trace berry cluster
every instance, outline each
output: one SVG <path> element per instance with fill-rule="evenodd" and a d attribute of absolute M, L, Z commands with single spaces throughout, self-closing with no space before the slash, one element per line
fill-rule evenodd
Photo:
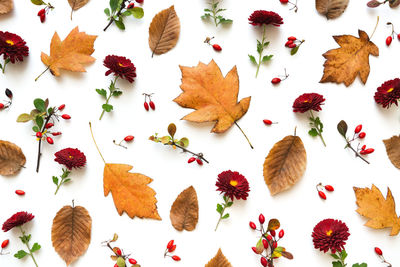
<path fill-rule="evenodd" d="M 170 257 L 173 258 L 171 259 L 175 261 L 179 261 L 182 259 L 178 256 L 176 255 L 172 255 L 170 254 L 176 250 L 176 244 L 174 244 L 174 240 L 170 240 L 167 245 L 166 249 L 164 253 L 164 258 L 166 257 Z"/>
<path fill-rule="evenodd" d="M 196 157 L 190 157 L 188 160 L 188 164 L 192 163 L 192 162 L 196 161 L 198 165 L 203 165 L 202 157 L 203 155 L 202 153 L 198 153 L 198 156 Z"/>
<path fill-rule="evenodd" d="M 146 111 L 149 111 L 150 107 L 153 110 L 155 110 L 155 103 L 152 101 L 151 96 L 154 94 L 152 93 L 150 94 L 144 93 L 143 94 L 145 97 L 144 103 L 144 107 Z"/>
<path fill-rule="evenodd" d="M 47 3 L 41 0 L 31 0 L 32 3 L 39 6 L 43 6 L 44 5 L 45 7 L 38 11 L 37 15 L 40 19 L 41 23 L 44 23 L 46 19 L 46 16 L 50 10 L 54 9 L 54 5 L 53 7 L 50 3 Z"/>
<path fill-rule="evenodd" d="M 392 265 L 384 259 L 383 253 L 382 251 L 379 247 L 375 247 L 374 250 L 375 252 L 382 261 L 382 263 L 388 264 L 388 266 L 386 267 L 392 267 Z"/>
<path fill-rule="evenodd" d="M 115 261 L 116 261 L 114 267 L 128 267 L 127 263 L 129 263 L 131 267 L 138 267 L 140 266 L 135 259 L 131 258 L 130 259 L 130 254 L 124 254 L 122 250 L 118 247 L 113 247 L 112 248 L 111 243 L 116 242 L 118 239 L 118 235 L 114 233 L 113 239 L 107 241 L 101 242 L 107 246 L 111 251 L 112 249 L 113 254 L 111 255 L 111 259 Z"/>
<path fill-rule="evenodd" d="M 271 82 L 271 83 L 275 85 L 280 84 L 280 82 L 286 80 L 289 76 L 289 74 L 287 74 L 286 69 L 286 68 L 284 69 L 285 73 L 283 76 L 279 76 L 272 79 Z"/>
<path fill-rule="evenodd" d="M 276 231 L 280 228 L 280 224 L 279 220 L 275 219 L 271 219 L 268 223 L 267 229 L 264 229 L 265 218 L 263 214 L 260 214 L 259 217 L 260 228 L 258 228 L 254 222 L 250 221 L 249 225 L 251 229 L 260 232 L 261 236 L 255 247 L 251 247 L 254 253 L 261 256 L 260 261 L 261 265 L 265 267 L 273 267 L 274 265 L 273 261 L 278 258 L 283 256 L 288 259 L 293 259 L 293 255 L 286 251 L 285 247 L 278 246 L 278 242 L 283 238 L 285 233 L 283 229 L 279 230 L 278 237 L 276 237 Z"/>
<path fill-rule="evenodd" d="M 207 37 L 204 42 L 205 43 L 211 46 L 212 46 L 213 49 L 218 52 L 222 51 L 222 47 L 218 44 L 214 43 L 213 45 L 211 42 L 211 40 L 215 38 L 213 37 Z"/>
<path fill-rule="evenodd" d="M 290 48 L 291 50 L 291 55 L 295 55 L 298 51 L 300 47 L 305 41 L 306 40 L 300 40 L 293 36 L 291 36 L 287 38 L 287 42 L 285 43 L 285 47 Z"/>
<path fill-rule="evenodd" d="M 318 194 L 321 199 L 325 200 L 327 199 L 326 194 L 322 191 L 325 190 L 328 192 L 332 192 L 334 191 L 334 187 L 330 185 L 324 185 L 321 183 L 320 183 L 316 185 L 316 187 Z"/>
<path fill-rule="evenodd" d="M 5 255 L 10 253 L 4 253 L 4 249 L 9 245 L 9 239 L 4 240 L 1 244 L 0 256 L 1 255 Z"/>
<path fill-rule="evenodd" d="M 13 95 L 11 90 L 7 88 L 6 87 L 5 94 L 8 98 L 5 103 L 1 103 L 0 101 L 0 110 L 8 109 L 11 106 L 12 102 Z"/>
<path fill-rule="evenodd" d="M 287 5 L 285 4 L 290 4 L 293 6 L 289 9 L 291 10 L 295 10 L 293 11 L 296 12 L 298 11 L 297 0 L 296 1 L 295 3 L 291 2 L 288 0 L 279 0 L 281 4 Z"/>
<path fill-rule="evenodd" d="M 396 35 L 397 37 L 397 38 L 400 42 L 400 33 L 396 33 L 394 29 L 394 25 L 390 22 L 387 22 L 387 25 L 391 25 L 392 29 L 392 31 L 390 35 L 386 38 L 386 45 L 389 46 L 390 46 L 392 42 Z"/>
<path fill-rule="evenodd" d="M 116 145 L 124 148 L 127 149 L 127 147 L 123 145 L 122 146 L 122 142 L 126 142 L 128 143 L 133 141 L 134 140 L 134 136 L 130 135 L 128 135 L 122 139 L 119 143 L 115 143 L 117 142 L 114 140 L 113 141 L 114 144 Z"/>

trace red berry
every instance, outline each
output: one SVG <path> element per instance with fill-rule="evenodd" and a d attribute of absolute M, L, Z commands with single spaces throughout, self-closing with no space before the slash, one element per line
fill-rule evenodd
<path fill-rule="evenodd" d="M 376 254 L 380 256 L 384 255 L 383 254 L 382 250 L 378 247 L 375 247 L 374 249 Z"/>
<path fill-rule="evenodd" d="M 60 132 L 55 132 L 51 133 L 53 136 L 57 136 L 63 134 Z"/>
<path fill-rule="evenodd" d="M 44 12 L 46 11 L 44 8 L 40 10 L 39 11 L 37 14 L 37 16 L 41 16 L 46 13 Z"/>
<path fill-rule="evenodd" d="M 389 46 L 390 46 L 391 43 L 393 39 L 392 36 L 388 36 L 386 39 L 386 45 Z"/>
<path fill-rule="evenodd" d="M 42 137 L 42 133 L 40 132 L 36 132 L 36 136 L 37 138 L 41 138 Z"/>
<path fill-rule="evenodd" d="M 129 263 L 134 265 L 138 263 L 137 262 L 135 259 L 131 258 L 127 261 L 129 261 Z"/>
<path fill-rule="evenodd" d="M 400 32 L 397 36 L 397 37 L 400 42 Z"/>
<path fill-rule="evenodd" d="M 65 104 L 63 104 L 59 106 L 58 109 L 60 111 L 61 111 L 65 108 Z"/>
<path fill-rule="evenodd" d="M 151 101 L 150 100 L 149 105 L 152 110 L 155 110 L 155 105 L 153 101 Z"/>
<path fill-rule="evenodd" d="M 281 81 L 281 79 L 276 77 L 277 78 L 273 78 L 271 81 L 272 84 L 279 84 Z"/>
<path fill-rule="evenodd" d="M 289 39 L 287 40 L 293 41 L 297 40 L 297 38 L 293 36 L 291 36 L 287 38 Z"/>
<path fill-rule="evenodd" d="M 278 243 L 276 241 L 275 243 L 274 241 L 273 246 L 274 249 L 277 248 Z"/>
<path fill-rule="evenodd" d="M 365 150 L 366 149 L 366 145 L 363 145 L 361 149 L 361 150 Z"/>
<path fill-rule="evenodd" d="M 119 267 L 118 264 L 115 264 L 114 267 Z"/>
<path fill-rule="evenodd" d="M 366 134 L 365 132 L 361 132 L 359 135 L 360 140 L 361 139 L 365 138 Z"/>
<path fill-rule="evenodd" d="M 144 1 L 145 0 L 136 0 L 136 2 L 142 4 Z"/>
<path fill-rule="evenodd" d="M 181 259 L 179 256 L 175 255 L 171 257 L 173 258 L 172 259 L 175 261 L 180 261 Z"/>
<path fill-rule="evenodd" d="M 265 119 L 264 118 L 263 123 L 267 125 L 271 125 L 272 123 L 272 121 L 267 119 Z"/>
<path fill-rule="evenodd" d="M 146 111 L 149 111 L 149 104 L 146 102 L 144 102 L 144 107 Z"/>
<path fill-rule="evenodd" d="M 249 225 L 251 229 L 255 230 L 256 228 L 256 226 L 254 222 L 250 222 Z"/>
<path fill-rule="evenodd" d="M 326 194 L 324 192 L 320 191 L 318 191 L 318 193 L 321 199 L 327 200 L 326 199 Z"/>
<path fill-rule="evenodd" d="M 362 125 L 361 124 L 357 126 L 354 131 L 356 134 L 360 132 L 362 129 Z"/>
<path fill-rule="evenodd" d="M 253 247 L 251 248 L 252 250 L 255 254 L 259 254 L 256 247 Z"/>
<path fill-rule="evenodd" d="M 221 46 L 217 44 L 216 44 L 212 45 L 212 46 L 214 50 L 219 52 L 220 51 L 222 50 Z"/>
<path fill-rule="evenodd" d="M 174 240 L 170 240 L 167 245 L 167 249 L 170 249 L 174 244 Z"/>
<path fill-rule="evenodd" d="M 42 23 L 44 23 L 46 18 L 46 15 L 44 14 L 43 13 L 40 17 L 41 24 Z"/>
<path fill-rule="evenodd" d="M 293 44 L 293 41 L 292 40 L 288 40 L 285 44 L 286 47 L 290 46 L 289 45 Z"/>
<path fill-rule="evenodd" d="M 284 235 L 284 231 L 285 230 L 281 229 L 278 235 L 279 238 L 282 238 Z"/>
<path fill-rule="evenodd" d="M 133 141 L 134 137 L 135 136 L 129 135 L 127 136 L 123 139 L 127 142 Z"/>
<path fill-rule="evenodd" d="M 196 161 L 198 164 L 199 165 L 203 165 L 203 161 L 199 158 L 197 158 Z"/>
<path fill-rule="evenodd" d="M 265 267 L 268 265 L 268 262 L 266 258 L 262 257 L 260 259 L 261 264 Z"/>
<path fill-rule="evenodd" d="M 61 117 L 65 120 L 67 120 L 71 119 L 71 116 L 67 114 L 63 114 Z"/>
<path fill-rule="evenodd" d="M 260 214 L 259 217 L 259 221 L 262 225 L 265 221 L 265 218 L 263 214 Z"/>
<path fill-rule="evenodd" d="M 274 238 L 270 235 L 266 235 L 268 236 L 266 237 L 268 241 L 270 241 Z"/>
<path fill-rule="evenodd" d="M 327 185 L 324 187 L 327 191 L 331 192 L 335 191 L 334 190 L 333 186 L 329 185 Z"/>
<path fill-rule="evenodd" d="M 188 163 L 191 163 L 195 161 L 197 159 L 193 157 L 191 157 L 190 159 L 189 157 Z"/>
<path fill-rule="evenodd" d="M 269 245 L 268 241 L 266 239 L 262 239 L 262 242 L 265 249 L 268 249 Z"/>
<path fill-rule="evenodd" d="M 172 247 L 167 250 L 170 252 L 172 252 L 176 250 L 176 245 L 173 245 Z"/>
<path fill-rule="evenodd" d="M 54 142 L 52 138 L 51 137 L 47 137 L 46 139 L 49 144 L 54 144 Z"/>
<path fill-rule="evenodd" d="M 370 154 L 374 152 L 374 149 L 373 148 L 370 148 L 363 150 L 359 153 L 365 155 L 366 154 Z"/>
<path fill-rule="evenodd" d="M 127 9 L 135 8 L 133 7 L 135 6 L 134 3 L 129 3 L 129 6 L 128 4 Z"/>
<path fill-rule="evenodd" d="M 7 247 L 9 243 L 9 239 L 5 240 L 1 243 L 1 248 L 3 249 Z"/>
<path fill-rule="evenodd" d="M 0 110 L 4 108 L 4 104 L 2 103 L 0 103 Z"/>
<path fill-rule="evenodd" d="M 118 248 L 117 249 L 116 247 L 115 252 L 118 256 L 121 256 L 122 254 L 121 250 Z"/>
<path fill-rule="evenodd" d="M 297 45 L 293 43 L 293 44 L 288 45 L 289 48 L 295 48 Z"/>
<path fill-rule="evenodd" d="M 271 236 L 274 237 L 275 237 L 276 233 L 275 230 L 271 230 L 269 231 Z"/>
<path fill-rule="evenodd" d="M 22 190 L 17 190 L 14 192 L 18 195 L 25 195 L 25 192 Z"/>
<path fill-rule="evenodd" d="M 54 124 L 52 123 L 47 123 L 45 126 L 46 129 L 48 129 L 54 126 Z"/>

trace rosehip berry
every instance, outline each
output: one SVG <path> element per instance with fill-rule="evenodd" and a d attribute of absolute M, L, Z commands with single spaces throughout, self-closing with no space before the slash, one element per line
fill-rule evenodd
<path fill-rule="evenodd" d="M 365 138 L 366 134 L 365 132 L 361 132 L 359 135 L 360 140 L 361 139 Z"/>
<path fill-rule="evenodd" d="M 203 165 L 203 161 L 199 158 L 197 158 L 196 161 L 198 164 L 199 165 Z"/>
<path fill-rule="evenodd" d="M 60 132 L 55 132 L 51 133 L 53 136 L 57 136 L 63 134 Z"/>
<path fill-rule="evenodd" d="M 285 44 L 286 47 L 290 46 L 289 45 L 293 44 L 293 41 L 292 40 L 288 40 Z"/>
<path fill-rule="evenodd" d="M 135 8 L 133 7 L 135 6 L 134 3 L 129 3 L 129 6 L 128 4 L 127 9 Z"/>
<path fill-rule="evenodd" d="M 136 2 L 142 4 L 144 1 L 145 0 L 136 0 Z"/>
<path fill-rule="evenodd" d="M 268 265 L 268 262 L 266 258 L 262 257 L 260 259 L 261 264 L 265 267 Z"/>
<path fill-rule="evenodd" d="M 281 229 L 278 235 L 279 238 L 283 238 L 284 234 L 284 230 L 282 229 Z"/>
<path fill-rule="evenodd" d="M 176 250 L 176 245 L 173 245 L 172 247 L 167 250 L 170 252 L 170 253 Z"/>
<path fill-rule="evenodd" d="M 60 111 L 61 111 L 65 108 L 65 104 L 63 104 L 59 106 L 58 109 Z"/>
<path fill-rule="evenodd" d="M 324 192 L 320 191 L 318 191 L 318 193 L 321 199 L 327 200 L 326 199 L 326 194 Z"/>
<path fill-rule="evenodd" d="M 149 111 L 149 104 L 146 102 L 144 102 L 144 107 L 146 111 Z"/>
<path fill-rule="evenodd" d="M 288 37 L 289 42 L 290 41 L 294 41 L 298 39 L 297 38 L 293 36 L 292 36 Z"/>
<path fill-rule="evenodd" d="M 67 120 L 71 119 L 71 116 L 67 114 L 63 114 L 61 117 L 65 120 Z"/>
<path fill-rule="evenodd" d="M 219 52 L 220 51 L 222 50 L 221 46 L 217 44 L 216 44 L 212 45 L 212 46 L 214 50 Z"/>
<path fill-rule="evenodd" d="M 114 267 L 119 267 L 118 264 L 115 264 Z"/>
<path fill-rule="evenodd" d="M 335 191 L 334 190 L 333 186 L 329 185 L 327 185 L 324 187 L 327 191 L 331 192 Z"/>
<path fill-rule="evenodd" d="M 155 110 L 155 105 L 153 101 L 151 101 L 150 100 L 149 105 L 152 110 Z"/>
<path fill-rule="evenodd" d="M 374 249 L 376 254 L 380 256 L 384 255 L 383 254 L 382 250 L 378 247 L 375 247 Z"/>
<path fill-rule="evenodd" d="M 275 237 L 276 233 L 275 230 L 271 230 L 269 231 L 271 236 L 274 237 Z"/>
<path fill-rule="evenodd" d="M 49 144 L 54 144 L 54 142 L 52 138 L 51 137 L 47 137 L 46 139 Z"/>
<path fill-rule="evenodd" d="M 256 247 L 253 247 L 251 248 L 252 250 L 255 254 L 259 254 Z"/>
<path fill-rule="evenodd" d="M 267 119 L 265 119 L 264 118 L 263 123 L 267 125 L 271 125 L 272 123 L 272 121 Z"/>
<path fill-rule="evenodd" d="M 41 138 L 42 137 L 42 133 L 40 132 L 36 132 L 36 136 L 37 138 Z"/>
<path fill-rule="evenodd" d="M 170 249 L 174 244 L 174 240 L 170 240 L 167 245 L 167 249 Z"/>
<path fill-rule="evenodd" d="M 276 241 L 275 243 L 274 241 L 273 246 L 274 249 L 277 248 L 278 243 Z"/>
<path fill-rule="evenodd" d="M 391 44 L 393 39 L 392 36 L 388 36 L 386 39 L 386 45 L 389 46 L 391 45 L 389 44 Z"/>
<path fill-rule="evenodd" d="M 117 249 L 116 247 L 115 252 L 118 256 L 121 256 L 122 254 L 121 250 L 118 248 Z"/>
<path fill-rule="evenodd" d="M 273 78 L 271 81 L 272 84 L 279 84 L 281 81 L 281 79 L 276 77 L 277 78 Z"/>
<path fill-rule="evenodd" d="M 288 45 L 289 48 L 295 48 L 297 45 L 293 43 L 293 44 Z"/>
<path fill-rule="evenodd" d="M 366 149 L 366 145 L 363 145 L 361 149 L 361 150 L 365 150 Z"/>
<path fill-rule="evenodd" d="M 130 135 L 127 136 L 123 139 L 127 142 L 133 141 L 134 140 L 134 136 Z"/>
<path fill-rule="evenodd" d="M 400 42 L 400 32 L 397 36 L 397 37 Z"/>
<path fill-rule="evenodd" d="M 356 134 L 360 132 L 362 129 L 362 125 L 361 124 L 357 126 L 354 131 Z"/>
<path fill-rule="evenodd" d="M 40 10 L 39 11 L 37 14 L 37 16 L 41 16 L 46 13 L 44 12 L 46 11 L 44 8 Z"/>
<path fill-rule="evenodd" d="M 171 257 L 173 258 L 172 259 L 175 261 L 180 261 L 181 259 L 179 256 L 175 255 Z"/>
<path fill-rule="evenodd" d="M 129 261 L 129 263 L 134 265 L 138 263 L 137 262 L 135 259 L 131 258 L 127 261 Z"/>
<path fill-rule="evenodd" d="M 361 149 L 360 154 L 364 155 L 373 153 L 374 151 L 374 149 L 372 148 L 367 148 L 369 149 L 362 150 Z"/>
<path fill-rule="evenodd" d="M 256 228 L 256 226 L 254 222 L 250 222 L 249 225 L 251 229 L 255 230 Z"/>
<path fill-rule="evenodd" d="M 266 235 L 268 236 L 266 237 L 268 241 L 270 241 L 274 238 L 270 235 Z"/>
<path fill-rule="evenodd" d="M 9 239 L 5 240 L 1 243 L 1 248 L 3 249 L 7 247 L 9 243 Z"/>
<path fill-rule="evenodd" d="M 4 104 L 2 103 L 0 103 L 0 110 L 4 108 Z"/>
<path fill-rule="evenodd" d="M 44 23 L 46 19 L 46 15 L 44 14 L 43 13 L 40 17 L 41 24 L 42 23 Z"/>
<path fill-rule="evenodd" d="M 262 242 L 265 249 L 268 249 L 269 245 L 268 241 L 266 239 L 262 239 Z"/>
<path fill-rule="evenodd" d="M 195 161 L 197 159 L 193 157 L 191 157 L 190 159 L 189 157 L 188 163 L 191 163 Z"/>
<path fill-rule="evenodd" d="M 12 91 L 10 89 L 6 88 L 5 93 L 8 98 L 12 99 L 13 95 Z"/>
<path fill-rule="evenodd" d="M 14 192 L 18 195 L 25 195 L 25 192 L 22 190 L 17 190 Z"/>
<path fill-rule="evenodd" d="M 45 126 L 46 129 L 48 129 L 54 126 L 54 124 L 52 123 L 47 123 Z"/>
<path fill-rule="evenodd" d="M 265 220 L 265 218 L 263 214 L 260 214 L 259 216 L 259 220 L 260 224 L 264 224 Z"/>

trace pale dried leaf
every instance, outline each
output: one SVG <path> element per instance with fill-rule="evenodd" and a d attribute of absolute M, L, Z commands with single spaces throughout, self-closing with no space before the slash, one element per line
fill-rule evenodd
<path fill-rule="evenodd" d="M 87 210 L 81 206 L 71 207 L 73 206 L 65 206 L 58 211 L 53 221 L 51 236 L 53 246 L 61 258 L 65 261 L 67 266 L 68 266 L 86 252 L 91 240 L 91 234 L 92 220 Z"/>
<path fill-rule="evenodd" d="M 26 159 L 20 147 L 10 142 L 6 141 L 0 140 L 0 175 L 2 175 L 7 176 L 16 174 L 25 164 L 26 163 Z"/>
<path fill-rule="evenodd" d="M 395 167 L 400 169 L 400 137 L 398 136 L 393 136 L 392 138 L 384 140 L 383 141 L 385 145 L 387 154 L 391 162 Z"/>
<path fill-rule="evenodd" d="M 9 13 L 13 8 L 13 0 L 0 0 L 0 15 L 3 14 Z"/>
<path fill-rule="evenodd" d="M 206 267 L 233 267 L 224 255 L 221 250 L 220 248 L 218 251 L 218 252 L 215 257 L 210 260 L 205 266 Z"/>
<path fill-rule="evenodd" d="M 316 8 L 319 13 L 327 17 L 327 19 L 334 19 L 338 17 L 344 12 L 348 5 L 349 1 L 350 0 L 316 0 Z"/>
<path fill-rule="evenodd" d="M 305 149 L 302 140 L 297 136 L 288 136 L 276 143 L 270 151 L 264 162 L 264 179 L 272 196 L 288 189 L 298 182 L 302 177 L 305 171 L 307 162 L 306 150 Z"/>
<path fill-rule="evenodd" d="M 171 208 L 170 215 L 171 222 L 173 226 L 176 230 L 181 231 L 185 230 L 190 231 L 194 230 L 198 222 L 198 215 L 199 209 L 196 191 L 192 185 L 190 187 L 181 192 L 177 198 L 174 202 Z"/>
<path fill-rule="evenodd" d="M 175 47 L 180 35 L 180 22 L 173 5 L 170 8 L 163 10 L 157 14 L 156 14 L 151 23 L 149 29 L 149 45 L 153 55 L 156 54 L 158 55 L 163 54 Z"/>
<path fill-rule="evenodd" d="M 72 17 L 73 11 L 75 11 L 81 8 L 86 5 L 89 1 L 90 0 L 68 0 L 68 2 L 71 7 L 71 19 L 72 21 Z"/>

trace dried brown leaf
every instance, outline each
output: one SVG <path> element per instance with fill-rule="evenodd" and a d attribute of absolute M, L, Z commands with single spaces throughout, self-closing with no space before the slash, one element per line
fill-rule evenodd
<path fill-rule="evenodd" d="M 86 5 L 89 1 L 90 0 L 68 0 L 69 5 L 70 5 L 72 10 L 71 11 L 71 19 L 72 21 L 72 17 L 73 11 L 75 11 L 81 8 Z"/>
<path fill-rule="evenodd" d="M 163 10 L 157 14 L 156 14 L 151 23 L 149 29 L 149 46 L 152 51 L 152 55 L 156 54 L 157 55 L 163 54 L 175 47 L 179 38 L 180 32 L 180 22 L 173 5 L 170 8 Z"/>
<path fill-rule="evenodd" d="M 218 251 L 218 252 L 215 257 L 210 260 L 205 266 L 206 267 L 233 267 L 224 255 L 221 250 L 220 248 Z"/>
<path fill-rule="evenodd" d="M 327 19 L 334 19 L 338 17 L 344 12 L 348 5 L 349 1 L 350 0 L 316 0 L 316 8 L 319 13 L 327 17 Z"/>
<path fill-rule="evenodd" d="M 177 198 L 174 202 L 171 208 L 170 215 L 171 222 L 173 226 L 176 230 L 181 231 L 185 230 L 190 231 L 194 230 L 198 222 L 198 215 L 199 209 L 197 195 L 195 190 L 193 186 L 190 187 L 181 192 Z"/>
<path fill-rule="evenodd" d="M 390 188 L 388 188 L 386 200 L 379 189 L 373 184 L 371 189 L 367 188 L 360 188 L 354 187 L 356 198 L 356 202 L 358 206 L 357 212 L 361 215 L 369 219 L 366 223 L 365 226 L 375 229 L 392 228 L 391 232 L 391 236 L 397 235 L 400 231 L 400 218 L 397 216 L 396 211 L 395 202 L 391 192 Z"/>
<path fill-rule="evenodd" d="M 52 244 L 59 256 L 65 261 L 67 266 L 68 266 L 86 252 L 91 240 L 91 234 L 92 220 L 87 210 L 81 206 L 71 207 L 73 206 L 65 206 L 58 211 L 53 221 L 52 230 Z"/>
<path fill-rule="evenodd" d="M 0 15 L 8 13 L 13 9 L 13 0 L 0 0 Z"/>
<path fill-rule="evenodd" d="M 395 167 L 400 169 L 400 137 L 398 136 L 394 136 L 389 139 L 383 140 L 383 141 L 385 145 L 387 154 L 391 162 Z"/>
<path fill-rule="evenodd" d="M 369 36 L 364 31 L 359 30 L 359 38 L 351 35 L 332 36 L 340 46 L 340 48 L 330 50 L 323 54 L 326 60 L 324 64 L 324 74 L 320 81 L 320 83 L 330 82 L 343 83 L 347 86 L 353 83 L 356 77 L 360 75 L 361 80 L 364 84 L 366 83 L 370 72 L 369 57 L 370 55 L 379 56 L 379 48 L 374 43 L 370 41 Z"/>
<path fill-rule="evenodd" d="M 302 141 L 298 136 L 292 136 L 290 135 L 275 144 L 266 158 L 264 164 L 264 179 L 272 196 L 288 189 L 298 182 L 305 172 L 307 161 L 306 151 Z"/>
<path fill-rule="evenodd" d="M 26 159 L 20 147 L 10 142 L 6 141 L 0 140 L 0 175 L 2 175 L 7 176 L 16 174 L 25 164 L 26 163 Z"/>

